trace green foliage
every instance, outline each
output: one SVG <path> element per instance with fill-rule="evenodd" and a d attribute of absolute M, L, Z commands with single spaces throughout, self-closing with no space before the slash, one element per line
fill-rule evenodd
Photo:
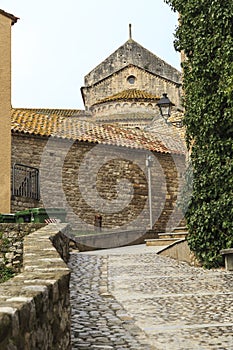
<path fill-rule="evenodd" d="M 184 123 L 187 129 L 187 144 L 191 151 L 191 160 L 193 168 L 193 190 L 186 217 L 190 235 L 188 239 L 190 247 L 205 267 L 209 268 L 219 266 L 222 262 L 220 250 L 226 248 L 233 247 L 233 147 L 232 139 L 233 135 L 233 1 L 205 0 L 164 0 L 181 15 L 180 24 L 175 33 L 175 48 L 185 53 L 186 59 L 182 66 L 184 74 L 184 102 L 185 112 Z"/>
<path fill-rule="evenodd" d="M 5 237 L 4 239 L 4 233 L 0 232 L 0 251 L 4 251 L 8 250 L 10 242 L 11 241 L 7 238 Z"/>
<path fill-rule="evenodd" d="M 6 281 L 14 276 L 14 272 L 12 268 L 8 267 L 7 268 L 4 264 L 0 264 L 0 283 L 2 283 Z"/>
<path fill-rule="evenodd" d="M 8 238 L 4 238 L 4 233 L 2 232 L 0 232 L 0 252 L 3 253 L 3 262 L 0 262 L 0 283 L 2 283 L 6 281 L 14 276 L 14 270 L 10 267 L 6 267 L 7 259 L 5 258 L 5 254 L 8 250 L 10 242 Z"/>

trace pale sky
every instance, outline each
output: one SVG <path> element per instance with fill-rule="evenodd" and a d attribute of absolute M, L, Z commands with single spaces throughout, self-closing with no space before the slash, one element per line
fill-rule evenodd
<path fill-rule="evenodd" d="M 176 68 L 180 70 L 180 55 L 175 50 L 173 45 L 175 29 L 177 25 L 177 16 L 163 0 L 53 0 L 0 0 L 0 9 L 10 13 L 21 19 L 12 28 L 12 106 L 30 108 L 67 108 L 84 109 L 80 89 L 84 84 L 84 76 L 127 41 L 129 37 L 128 23 L 132 23 L 132 38 L 146 48 Z"/>

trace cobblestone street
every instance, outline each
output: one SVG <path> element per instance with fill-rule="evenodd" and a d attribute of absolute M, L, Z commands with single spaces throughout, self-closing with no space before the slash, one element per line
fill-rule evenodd
<path fill-rule="evenodd" d="M 126 247 L 83 253 L 72 252 L 69 265 L 72 270 L 71 283 L 72 327 L 72 337 L 73 349 L 106 349 L 171 350 L 205 349 L 228 350 L 233 349 L 233 273 L 218 270 L 210 271 L 192 267 L 184 263 L 179 263 L 174 260 L 156 255 L 156 247 L 141 246 Z"/>

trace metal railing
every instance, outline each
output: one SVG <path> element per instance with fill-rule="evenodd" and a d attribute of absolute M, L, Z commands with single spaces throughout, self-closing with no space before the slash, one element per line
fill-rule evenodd
<path fill-rule="evenodd" d="M 39 169 L 21 164 L 16 163 L 13 165 L 12 174 L 12 196 L 18 197 L 19 196 L 33 199 L 38 200 L 40 200 L 39 174 Z"/>

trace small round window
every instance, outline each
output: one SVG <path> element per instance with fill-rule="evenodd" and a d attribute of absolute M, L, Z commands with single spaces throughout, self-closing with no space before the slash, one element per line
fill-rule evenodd
<path fill-rule="evenodd" d="M 136 79 L 135 76 L 132 75 L 128 77 L 127 80 L 130 84 L 134 84 Z"/>

